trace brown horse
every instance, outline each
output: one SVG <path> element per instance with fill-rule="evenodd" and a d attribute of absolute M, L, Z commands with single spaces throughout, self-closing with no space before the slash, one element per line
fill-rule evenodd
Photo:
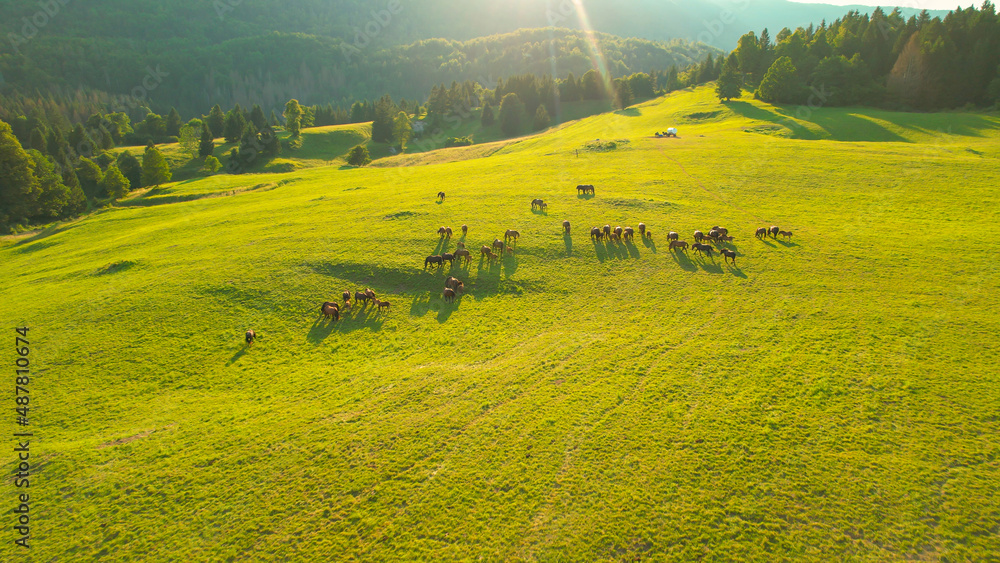
<path fill-rule="evenodd" d="M 442 261 L 448 261 L 453 267 L 455 256 L 455 254 L 451 253 L 445 253 L 440 257 L 442 257 Z"/>
<path fill-rule="evenodd" d="M 370 299 L 374 300 L 376 296 L 374 291 L 369 288 L 366 288 L 364 292 L 369 298 Z"/>
<path fill-rule="evenodd" d="M 645 234 L 645 236 L 646 238 L 651 240 L 652 238 L 652 232 L 648 230 L 647 230 Z"/>
<path fill-rule="evenodd" d="M 671 241 L 669 244 L 669 249 L 672 250 L 676 248 L 686 251 L 688 247 L 688 243 L 685 241 Z"/>
<path fill-rule="evenodd" d="M 441 191 L 442 192 L 438 192 L 437 196 L 439 200 L 443 201 L 445 198 L 445 192 Z"/>
<path fill-rule="evenodd" d="M 668 234 L 668 240 L 671 241 L 675 241 L 679 240 L 679 234 L 676 232 L 670 231 Z"/>
<path fill-rule="evenodd" d="M 618 226 L 616 226 L 613 231 L 618 238 L 620 239 L 622 236 L 623 231 L 622 227 Z"/>
<path fill-rule="evenodd" d="M 432 264 L 440 266 L 444 265 L 443 264 L 443 260 L 442 256 L 435 255 L 433 256 L 429 256 L 425 259 L 425 263 L 424 268 L 426 268 Z"/>
<path fill-rule="evenodd" d="M 492 248 L 497 249 L 502 253 L 505 247 L 505 243 L 504 242 L 499 240 L 500 239 L 495 239 L 492 245 Z"/>
<path fill-rule="evenodd" d="M 787 239 L 785 240 L 790 240 L 792 236 L 792 232 L 790 231 L 779 231 L 779 235 L 784 237 Z"/>
<path fill-rule="evenodd" d="M 598 227 L 593 227 L 590 231 L 590 235 L 592 239 L 601 240 L 599 239 L 603 238 L 603 234 L 600 228 Z"/>
<path fill-rule="evenodd" d="M 339 308 L 337 303 L 331 302 L 324 302 L 321 306 L 321 312 L 325 318 L 333 317 L 335 320 L 339 320 Z"/>
<path fill-rule="evenodd" d="M 438 236 L 444 237 L 447 229 L 446 227 L 442 226 L 437 231 L 437 233 L 440 235 Z"/>
<path fill-rule="evenodd" d="M 344 291 L 342 295 L 345 302 L 347 302 L 350 300 L 351 296 L 351 295 L 350 291 Z"/>
<path fill-rule="evenodd" d="M 490 254 L 491 250 L 490 246 L 486 245 L 483 245 L 480 250 L 481 251 L 481 255 L 486 256 Z"/>
<path fill-rule="evenodd" d="M 569 221 L 564 219 L 563 224 L 562 223 L 565 233 L 565 234 L 569 235 L 570 233 L 571 226 Z"/>
<path fill-rule="evenodd" d="M 490 262 L 494 262 L 499 259 L 499 255 L 490 251 L 487 252 L 487 257 Z"/>
<path fill-rule="evenodd" d="M 724 258 L 724 262 L 731 259 L 733 265 L 735 266 L 735 261 L 737 254 L 735 251 L 728 249 L 723 248 L 718 251 L 722 254 Z"/>
<path fill-rule="evenodd" d="M 455 254 L 456 259 L 464 259 L 466 263 L 471 262 L 471 253 L 463 248 L 456 251 Z"/>
<path fill-rule="evenodd" d="M 646 230 L 646 226 L 643 222 L 638 224 L 638 229 L 640 234 L 640 238 L 642 238 L 645 234 Z"/>
<path fill-rule="evenodd" d="M 389 309 L 391 305 L 389 301 L 377 301 L 377 303 L 379 311 L 381 311 L 384 309 Z"/>
<path fill-rule="evenodd" d="M 443 297 L 446 302 L 454 302 L 456 297 L 456 293 L 453 289 L 449 288 L 445 288 L 443 292 Z"/>
<path fill-rule="evenodd" d="M 364 302 L 366 306 L 370 298 L 368 295 L 357 290 L 354 295 L 356 302 Z"/>
<path fill-rule="evenodd" d="M 779 232 L 780 232 L 780 228 L 776 226 L 772 226 L 769 228 L 769 232 L 771 236 L 771 237 L 776 239 Z"/>
<path fill-rule="evenodd" d="M 605 225 L 602 230 L 605 236 L 605 237 L 609 237 L 611 233 L 611 229 L 610 225 Z"/>
<path fill-rule="evenodd" d="M 541 208 L 545 205 L 543 201 L 544 200 L 539 199 L 535 198 L 537 199 L 532 200 L 531 205 L 532 210 L 539 209 L 543 209 Z"/>
<path fill-rule="evenodd" d="M 461 283 L 458 279 L 451 276 L 450 276 L 446 279 L 445 283 L 445 287 L 446 287 L 454 289 L 457 285 Z"/>
<path fill-rule="evenodd" d="M 505 230 L 505 237 L 504 242 L 511 241 L 516 242 L 520 235 L 518 231 L 511 229 Z"/>
<path fill-rule="evenodd" d="M 756 229 L 755 236 L 756 238 L 761 239 L 762 239 L 767 236 L 768 233 L 768 229 L 764 227 L 759 227 L 761 228 Z"/>
<path fill-rule="evenodd" d="M 704 234 L 704 233 L 699 230 L 695 230 L 693 236 L 696 243 L 700 243 L 706 238 Z"/>
<path fill-rule="evenodd" d="M 463 224 L 461 227 L 461 232 L 462 230 L 463 235 L 466 235 L 468 231 L 468 226 Z"/>
<path fill-rule="evenodd" d="M 245 337 L 246 345 L 249 349 L 253 345 L 257 335 L 253 329 L 246 330 Z"/>
<path fill-rule="evenodd" d="M 466 247 L 465 243 L 461 241 L 460 241 L 456 243 L 456 247 L 459 249 L 465 249 Z"/>
<path fill-rule="evenodd" d="M 630 227 L 625 227 L 623 233 L 623 237 L 629 240 L 633 240 L 634 238 L 634 230 Z"/>
<path fill-rule="evenodd" d="M 444 236 L 447 238 L 451 238 L 453 233 L 452 229 L 450 227 L 446 227 L 445 229 Z"/>
<path fill-rule="evenodd" d="M 708 255 L 711 258 L 713 249 L 710 245 L 697 243 L 693 245 L 692 244 L 692 248 L 702 254 Z"/>

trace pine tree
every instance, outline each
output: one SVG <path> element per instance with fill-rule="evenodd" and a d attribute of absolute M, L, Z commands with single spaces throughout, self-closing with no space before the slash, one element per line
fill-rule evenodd
<path fill-rule="evenodd" d="M 129 189 L 134 190 L 139 189 L 142 185 L 142 166 L 137 157 L 130 152 L 126 150 L 121 152 L 116 159 L 116 166 L 129 182 Z"/>
<path fill-rule="evenodd" d="M 521 115 L 523 111 L 523 106 L 516 93 L 509 93 L 502 97 L 499 114 L 499 119 L 502 132 L 509 137 L 515 135 L 520 131 Z"/>
<path fill-rule="evenodd" d="M 273 109 L 272 110 L 270 115 L 269 124 L 272 127 L 279 127 L 280 123 Z"/>
<path fill-rule="evenodd" d="M 213 138 L 223 137 L 225 125 L 225 115 L 222 111 L 220 106 L 217 103 L 211 110 L 209 115 L 205 119 Z"/>
<path fill-rule="evenodd" d="M 614 82 L 615 92 L 614 105 L 620 109 L 624 109 L 631 105 L 633 100 L 633 96 L 628 81 L 624 79 L 619 79 Z"/>
<path fill-rule="evenodd" d="M 408 115 L 403 111 L 399 111 L 394 120 L 393 127 L 393 138 L 399 145 L 401 151 L 405 151 L 407 144 L 412 137 L 413 133 L 412 125 Z"/>
<path fill-rule="evenodd" d="M 372 141 L 383 143 L 390 143 L 393 139 L 393 131 L 394 119 L 398 112 L 398 110 L 389 95 L 385 95 L 376 103 L 375 112 L 375 116 L 372 125 Z"/>
<path fill-rule="evenodd" d="M 182 125 L 182 120 L 179 114 L 175 108 L 171 107 L 165 122 L 165 132 L 167 136 L 179 136 Z"/>
<path fill-rule="evenodd" d="M 0 121 L 0 168 L 3 172 L 0 176 L 0 225 L 11 226 L 26 220 L 40 193 L 39 182 L 33 171 L 33 161 L 14 135 L 12 129 L 6 122 Z"/>
<path fill-rule="evenodd" d="M 142 161 L 142 184 L 147 187 L 152 186 L 158 186 L 171 180 L 172 176 L 169 166 L 162 154 L 153 144 L 149 144 L 145 150 Z"/>
<path fill-rule="evenodd" d="M 721 101 L 728 101 L 731 99 L 740 97 L 742 92 L 742 79 L 738 71 L 738 63 L 735 54 L 731 54 L 729 58 L 724 62 L 721 74 L 717 82 L 716 93 Z"/>
<path fill-rule="evenodd" d="M 294 139 L 300 137 L 301 128 L 302 108 L 297 99 L 291 99 L 286 104 L 285 109 L 283 114 L 286 120 L 285 127 Z"/>
<path fill-rule="evenodd" d="M 125 177 L 116 165 L 112 164 L 105 173 L 101 183 L 101 186 L 108 195 L 113 199 L 119 199 L 128 194 L 130 185 L 129 181 Z"/>
<path fill-rule="evenodd" d="M 763 101 L 770 103 L 791 103 L 799 101 L 802 89 L 796 74 L 796 69 L 789 56 L 784 56 L 777 59 L 768 70 L 757 89 L 757 96 Z"/>
<path fill-rule="evenodd" d="M 254 125 L 258 131 L 262 130 L 267 124 L 267 121 L 262 110 L 259 105 L 255 104 L 253 107 L 249 117 L 249 121 L 254 124 Z"/>
<path fill-rule="evenodd" d="M 227 143 L 234 143 L 240 141 L 247 126 L 242 112 L 238 105 L 226 114 L 223 135 Z"/>
<path fill-rule="evenodd" d="M 363 145 L 359 144 L 351 149 L 348 154 L 347 161 L 348 164 L 354 166 L 364 166 L 372 161 L 371 160 L 368 149 Z"/>
<path fill-rule="evenodd" d="M 214 141 L 207 123 L 203 122 L 201 130 L 201 136 L 200 138 L 198 154 L 203 157 L 212 155 L 214 150 Z"/>
<path fill-rule="evenodd" d="M 536 131 L 548 128 L 551 124 L 551 120 L 547 110 L 546 109 L 544 104 L 540 104 L 536 110 L 533 122 L 533 127 Z"/>
<path fill-rule="evenodd" d="M 489 127 L 493 125 L 495 121 L 494 111 L 491 105 L 488 102 L 483 108 L 481 118 L 481 125 L 484 127 Z"/>
<path fill-rule="evenodd" d="M 77 165 L 76 174 L 83 190 L 88 197 L 95 197 L 99 195 L 100 191 L 100 184 L 103 177 L 103 173 L 98 165 L 87 157 L 81 157 Z"/>

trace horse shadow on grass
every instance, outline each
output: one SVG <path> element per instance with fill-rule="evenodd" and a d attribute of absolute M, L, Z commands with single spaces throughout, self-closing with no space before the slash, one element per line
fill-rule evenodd
<path fill-rule="evenodd" d="M 509 278 L 517 271 L 518 267 L 518 261 L 515 255 L 506 252 L 501 264 L 502 270 L 505 276 Z"/>
<path fill-rule="evenodd" d="M 782 240 L 776 240 L 777 243 L 785 247 L 799 247 L 800 245 L 794 242 Z"/>
<path fill-rule="evenodd" d="M 674 260 L 682 269 L 690 272 L 697 271 L 698 267 L 689 257 L 686 253 L 680 250 L 674 250 L 669 252 Z"/>
<path fill-rule="evenodd" d="M 632 258 L 636 259 L 640 258 L 640 254 L 637 247 L 629 240 L 624 241 L 624 246 L 628 256 Z"/>
<path fill-rule="evenodd" d="M 236 362 L 245 354 L 246 354 L 250 347 L 243 345 L 228 361 L 226 365 L 227 367 L 230 366 Z"/>
<path fill-rule="evenodd" d="M 579 200 L 588 200 L 592 199 L 597 196 L 595 194 L 585 193 L 578 193 L 577 198 Z"/>
<path fill-rule="evenodd" d="M 721 274 L 724 272 L 722 267 L 714 258 L 707 258 L 709 259 L 702 258 L 696 262 L 695 262 L 700 268 L 708 273 L 717 274 Z"/>
<path fill-rule="evenodd" d="M 644 237 L 642 239 L 645 247 L 650 250 L 653 254 L 657 253 L 656 245 L 652 238 Z"/>
<path fill-rule="evenodd" d="M 734 276 L 742 278 L 747 280 L 748 277 L 739 267 L 734 264 L 727 264 L 727 268 Z"/>
<path fill-rule="evenodd" d="M 570 234 L 566 233 L 563 237 L 567 257 L 571 257 L 573 252 L 573 243 L 572 238 Z"/>
<path fill-rule="evenodd" d="M 594 247 L 595 253 L 599 261 L 603 263 L 607 260 L 608 256 L 607 248 L 604 243 L 595 239 L 591 239 Z"/>
<path fill-rule="evenodd" d="M 539 209 L 536 208 L 531 210 L 532 214 L 548 217 L 548 213 L 547 210 Z"/>

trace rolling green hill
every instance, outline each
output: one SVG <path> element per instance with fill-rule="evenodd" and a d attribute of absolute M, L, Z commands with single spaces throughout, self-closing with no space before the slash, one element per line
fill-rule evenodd
<path fill-rule="evenodd" d="M 1000 396 L 997 387 L 1000 273 L 988 234 L 996 223 L 1000 116 L 984 113 L 901 114 L 863 109 L 775 107 L 745 97 L 724 106 L 704 87 L 509 141 L 381 158 L 368 168 L 343 168 L 337 157 L 344 146 L 330 132 L 295 172 L 213 176 L 166 185 L 152 198 L 0 242 L 0 311 L 12 342 L 14 325 L 30 327 L 33 555 L 37 560 L 637 560 L 987 560 L 1000 551 Z M 737 263 L 668 251 L 668 230 L 686 238 L 713 225 L 728 226 Z M 392 305 L 386 313 L 358 305 L 337 322 L 323 320 L 319 303 L 368 286 Z M 437 227 L 469 225 L 470 266 L 423 269 L 425 256 L 454 248 L 461 237 L 440 240 Z M 621 245 L 591 242 L 590 226 L 647 224 L 654 238 Z M 476 249 L 512 228 L 522 233 L 515 252 L 491 267 Z M 440 293 L 448 273 L 465 281 L 467 291 L 455 304 L 444 303 Z M 794 233 L 791 239 L 755 240 L 754 229 L 774 224 Z M 247 327 L 261 335 L 253 349 L 242 346 Z M 576 195 L 580 182 L 597 186 L 593 199 Z M 654 137 L 671 125 L 680 128 L 677 140 Z M 548 201 L 548 213 L 531 211 L 533 197 Z M 6 541 L 2 558 L 17 555 Z"/>

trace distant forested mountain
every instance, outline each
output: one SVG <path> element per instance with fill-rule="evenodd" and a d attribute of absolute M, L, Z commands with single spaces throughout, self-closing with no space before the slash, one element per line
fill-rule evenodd
<path fill-rule="evenodd" d="M 473 80 L 492 88 L 499 78 L 526 73 L 580 76 L 593 67 L 595 56 L 590 42 L 583 32 L 552 28 L 497 35 L 464 42 L 440 39 L 423 40 L 409 45 L 361 49 L 329 37 L 279 32 L 258 36 L 230 39 L 215 45 L 195 46 L 169 40 L 170 47 L 135 39 L 56 37 L 34 41 L 24 55 L 0 55 L 0 69 L 8 84 L 0 93 L 13 100 L 16 92 L 34 97 L 36 92 L 48 92 L 68 101 L 81 100 L 107 104 L 113 95 L 131 97 L 127 100 L 163 113 L 173 105 L 185 116 L 200 115 L 217 103 L 224 107 L 260 105 L 267 111 L 280 110 L 288 99 L 295 98 L 306 104 L 333 103 L 348 107 L 356 99 L 375 99 L 387 93 L 396 98 L 423 98 L 434 84 Z M 615 78 L 640 71 L 665 70 L 675 65 L 681 68 L 699 62 L 716 49 L 679 40 L 666 43 L 596 34 L 595 40 L 609 73 Z M 74 110 L 76 119 L 85 119 L 94 108 Z"/>

